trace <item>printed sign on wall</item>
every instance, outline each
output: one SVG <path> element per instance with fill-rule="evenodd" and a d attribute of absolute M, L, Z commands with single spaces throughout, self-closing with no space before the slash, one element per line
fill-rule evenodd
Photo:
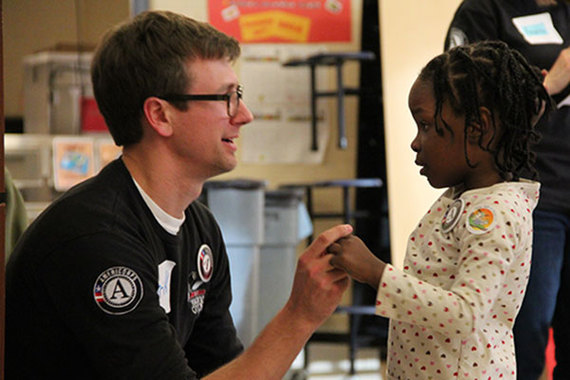
<path fill-rule="evenodd" d="M 54 138 L 52 142 L 53 156 L 53 164 L 54 188 L 58 191 L 64 191 L 95 174 L 94 163 L 94 139 L 87 137 L 63 136 Z"/>
<path fill-rule="evenodd" d="M 349 0 L 262 0 L 258 1 L 250 0 L 209 0 L 209 22 L 218 29 L 234 37 L 244 43 L 258 43 L 262 42 L 285 43 L 330 42 L 351 42 L 351 12 Z"/>

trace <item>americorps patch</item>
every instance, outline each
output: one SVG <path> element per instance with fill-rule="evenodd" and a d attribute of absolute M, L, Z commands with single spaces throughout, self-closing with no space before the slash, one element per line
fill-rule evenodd
<path fill-rule="evenodd" d="M 214 269 L 214 262 L 212 250 L 210 248 L 207 244 L 203 244 L 199 249 L 197 257 L 197 267 L 199 276 L 201 280 L 205 283 L 209 282 L 212 276 Z"/>
<path fill-rule="evenodd" d="M 134 310 L 141 300 L 143 295 L 143 289 L 141 280 L 137 273 L 128 267 L 116 266 L 108 269 L 101 273 L 95 282 L 93 293 L 96 303 L 104 312 L 114 315 L 122 315 Z"/>

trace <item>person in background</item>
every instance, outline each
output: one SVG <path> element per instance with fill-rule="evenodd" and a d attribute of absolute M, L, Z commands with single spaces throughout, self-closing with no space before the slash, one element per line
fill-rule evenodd
<path fill-rule="evenodd" d="M 532 241 L 532 211 L 538 201 L 539 183 L 520 178 L 522 168 L 532 170 L 531 144 L 538 138 L 535 128 L 537 119 L 550 104 L 550 99 L 541 83 L 540 71 L 528 65 L 520 54 L 501 42 L 482 42 L 454 48 L 434 58 L 422 70 L 409 93 L 409 107 L 417 126 L 417 133 L 411 145 L 421 172 L 434 188 L 448 188 L 431 207 L 410 236 L 402 271 L 380 260 L 355 236 L 343 238 L 329 247 L 328 252 L 335 254 L 330 263 L 347 272 L 352 277 L 377 289 L 376 314 L 390 319 L 387 361 L 388 379 L 515 379 L 516 368 L 512 328 L 523 298 L 530 268 Z"/>
<path fill-rule="evenodd" d="M 116 144 L 123 147 L 123 155 L 109 164 L 96 176 L 72 188 L 53 203 L 29 226 L 7 264 L 6 379 L 78 378 L 87 379 L 281 379 L 313 331 L 332 314 L 348 284 L 347 274 L 330 266 L 326 246 L 353 231 L 350 225 L 340 225 L 323 232 L 299 259 L 290 298 L 247 350 L 243 352 L 229 310 L 231 295 L 228 257 L 219 227 L 210 211 L 196 200 L 206 180 L 236 167 L 236 141 L 242 127 L 254 118 L 241 99 L 243 90 L 231 65 L 241 53 L 237 41 L 206 24 L 168 11 L 145 12 L 108 32 L 93 57 L 92 76 L 95 97 Z"/>
<path fill-rule="evenodd" d="M 542 135 L 542 139 L 536 147 L 537 157 L 536 167 L 539 173 L 538 179 L 541 183 L 541 198 L 533 215 L 534 227 L 533 255 L 530 278 L 525 298 L 514 327 L 515 344 L 519 379 L 538 380 L 545 366 L 545 351 L 549 337 L 549 327 L 553 328 L 557 364 L 553 374 L 555 379 L 570 379 L 570 255 L 570 139 L 570 34 L 570 2 L 561 0 L 465 0 L 459 6 L 450 25 L 445 42 L 445 50 L 461 44 L 484 40 L 501 40 L 520 52 L 531 63 L 544 70 L 544 86 L 557 103 L 557 110 L 539 123 L 538 130 Z"/>

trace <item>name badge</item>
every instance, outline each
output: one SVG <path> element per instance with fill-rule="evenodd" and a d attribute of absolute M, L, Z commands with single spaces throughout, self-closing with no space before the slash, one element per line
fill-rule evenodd
<path fill-rule="evenodd" d="M 513 18 L 512 22 L 519 32 L 528 43 L 532 45 L 547 44 L 562 44 L 563 40 L 553 24 L 551 16 L 548 12 L 532 15 Z"/>

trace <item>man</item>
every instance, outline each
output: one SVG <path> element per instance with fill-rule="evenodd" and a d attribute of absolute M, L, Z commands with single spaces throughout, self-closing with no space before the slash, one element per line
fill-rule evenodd
<path fill-rule="evenodd" d="M 517 379 L 535 380 L 541 377 L 545 363 L 545 349 L 548 343 L 549 327 L 553 326 L 557 364 L 553 372 L 553 379 L 570 379 L 570 329 L 568 323 L 570 312 L 569 306 L 570 294 L 570 245 L 568 241 L 570 234 L 570 186 L 570 96 L 570 1 L 560 0 L 464 0 L 459 6 L 450 25 L 445 42 L 445 49 L 467 43 L 483 40 L 501 40 L 517 50 L 532 64 L 544 70 L 544 86 L 557 104 L 557 110 L 539 122 L 538 129 L 543 139 L 534 147 L 537 154 L 536 166 L 541 184 L 541 197 L 533 216 L 533 251 L 531 270 L 525 296 L 514 326 L 514 337 L 517 362 Z"/>
<path fill-rule="evenodd" d="M 312 332 L 331 314 L 348 285 L 346 274 L 330 267 L 326 246 L 351 232 L 351 226 L 341 225 L 326 231 L 301 255 L 289 301 L 244 354 L 228 310 L 231 300 L 228 260 L 219 228 L 210 212 L 196 201 L 205 180 L 236 167 L 236 139 L 242 126 L 253 120 L 251 112 L 240 99 L 242 91 L 231 65 L 239 54 L 238 42 L 209 26 L 170 12 L 146 12 L 108 33 L 93 58 L 92 77 L 95 96 L 116 144 L 123 146 L 123 156 L 106 167 L 97 176 L 73 188 L 55 202 L 29 228 L 11 258 L 7 270 L 7 317 L 6 364 L 7 378 L 67 378 L 192 379 L 205 376 L 209 379 L 281 379 Z"/>

